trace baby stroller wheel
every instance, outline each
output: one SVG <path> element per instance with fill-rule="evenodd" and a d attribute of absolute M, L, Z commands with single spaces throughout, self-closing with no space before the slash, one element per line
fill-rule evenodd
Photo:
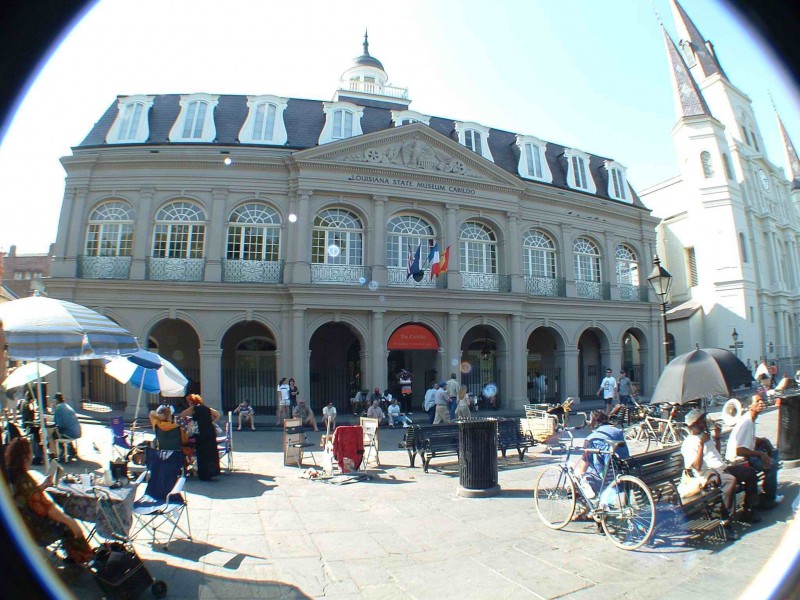
<path fill-rule="evenodd" d="M 151 587 L 151 592 L 155 598 L 164 598 L 167 594 L 167 585 L 164 581 L 160 580 L 156 580 Z"/>

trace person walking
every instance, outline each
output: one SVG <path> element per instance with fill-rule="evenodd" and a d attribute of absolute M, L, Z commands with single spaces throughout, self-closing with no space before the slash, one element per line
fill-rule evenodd
<path fill-rule="evenodd" d="M 448 409 L 449 401 L 449 397 L 446 388 L 446 381 L 441 381 L 435 395 L 435 417 L 433 423 L 435 425 L 441 423 L 447 423 L 451 422 Z"/>
<path fill-rule="evenodd" d="M 435 400 L 437 392 L 439 389 L 439 384 L 435 381 L 431 383 L 431 387 L 427 390 L 424 399 L 423 410 L 428 413 L 429 423 L 432 424 L 435 417 L 435 407 L 436 403 Z"/>
<path fill-rule="evenodd" d="M 446 389 L 449 400 L 449 414 L 450 420 L 454 419 L 457 403 L 457 398 L 460 387 L 460 383 L 456 378 L 455 372 L 450 374 L 450 379 L 446 381 Z"/>
<path fill-rule="evenodd" d="M 195 451 L 197 463 L 197 472 L 199 480 L 208 481 L 220 473 L 219 460 L 219 454 L 217 448 L 215 422 L 220 418 L 220 413 L 214 409 L 206 406 L 201 396 L 196 394 L 186 396 L 190 406 L 179 415 L 183 418 L 192 418 L 197 425 L 197 432 L 195 436 Z"/>
<path fill-rule="evenodd" d="M 470 408 L 471 404 L 471 400 L 469 394 L 468 394 L 466 385 L 461 385 L 457 397 L 457 406 L 455 412 L 455 417 L 459 419 L 466 419 L 470 418 L 471 414 Z"/>
<path fill-rule="evenodd" d="M 617 386 L 617 381 L 612 375 L 612 371 L 610 368 L 606 370 L 606 376 L 601 382 L 596 394 L 599 398 L 601 394 L 605 402 L 606 415 L 611 412 Z"/>
<path fill-rule="evenodd" d="M 279 384 L 277 387 L 278 397 L 277 395 L 278 404 L 276 414 L 276 426 L 282 426 L 284 418 L 288 416 L 291 403 L 290 394 L 290 387 L 285 377 L 280 379 Z"/>

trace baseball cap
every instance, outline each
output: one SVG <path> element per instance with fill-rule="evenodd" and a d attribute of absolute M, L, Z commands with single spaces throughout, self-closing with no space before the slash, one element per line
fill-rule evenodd
<path fill-rule="evenodd" d="M 686 414 L 684 421 L 687 426 L 691 426 L 704 416 L 703 411 L 697 409 L 693 409 Z"/>

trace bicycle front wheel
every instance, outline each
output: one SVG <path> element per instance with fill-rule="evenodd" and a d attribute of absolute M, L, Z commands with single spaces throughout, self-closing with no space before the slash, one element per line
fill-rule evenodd
<path fill-rule="evenodd" d="M 624 550 L 634 550 L 639 548 L 649 540 L 655 527 L 656 519 L 655 504 L 650 490 L 639 478 L 623 475 L 616 479 L 616 484 L 611 486 L 601 495 L 602 509 L 602 527 L 609 540 L 617 547 Z"/>
<path fill-rule="evenodd" d="M 541 472 L 536 482 L 534 494 L 535 505 L 540 518 L 547 527 L 554 529 L 561 529 L 569 523 L 574 515 L 576 504 L 576 492 L 574 480 L 565 469 L 559 466 L 551 465 Z"/>

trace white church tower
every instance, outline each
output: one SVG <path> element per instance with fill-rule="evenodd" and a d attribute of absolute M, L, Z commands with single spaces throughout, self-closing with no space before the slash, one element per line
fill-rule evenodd
<path fill-rule="evenodd" d="M 799 354 L 798 331 L 800 304 L 800 165 L 785 129 L 781 126 L 790 168 L 788 181 L 783 170 L 769 161 L 749 97 L 729 80 L 710 41 L 705 40 L 677 0 L 673 0 L 672 7 L 679 38 L 677 45 L 662 26 L 671 71 L 677 119 L 672 133 L 681 171 L 679 176 L 640 192 L 643 201 L 661 221 L 658 230 L 658 245 L 663 264 L 674 276 L 668 321 L 677 354 L 704 346 L 728 348 L 734 344 L 734 329 L 742 348 L 735 349 L 741 360 L 754 362 L 762 358 L 778 363 L 780 371 L 794 372 Z"/>

